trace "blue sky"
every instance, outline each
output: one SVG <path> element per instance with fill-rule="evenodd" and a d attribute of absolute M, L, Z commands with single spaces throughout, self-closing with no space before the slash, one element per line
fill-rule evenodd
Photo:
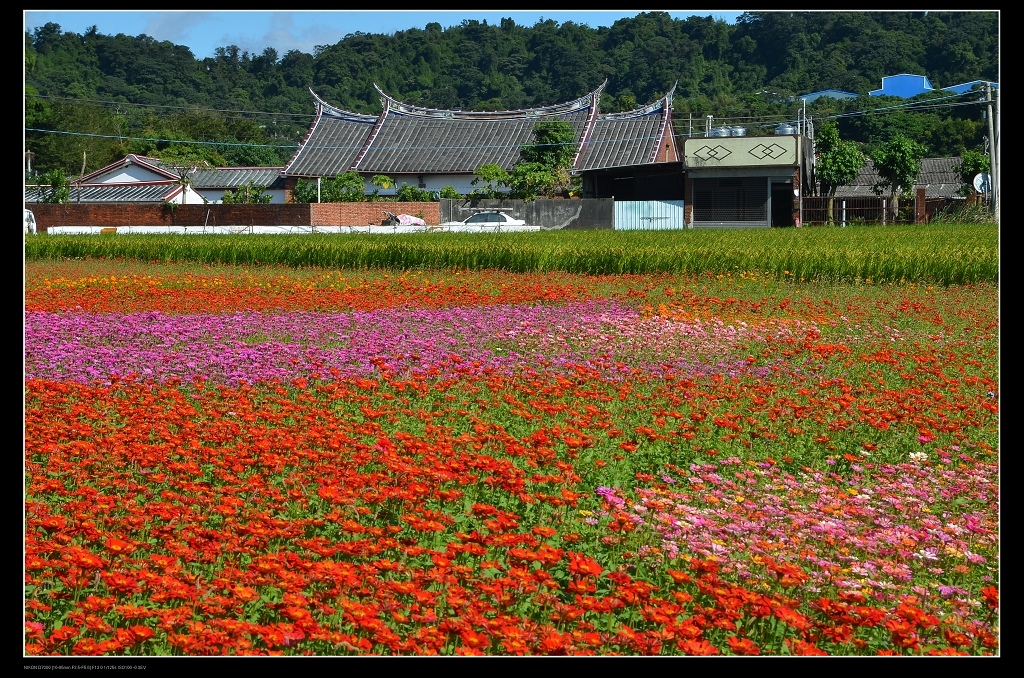
<path fill-rule="evenodd" d="M 50 22 L 59 24 L 64 32 L 83 33 L 94 24 L 101 34 L 148 35 L 158 40 L 188 46 L 197 59 L 213 57 L 215 48 L 235 45 L 244 51 L 259 54 L 267 47 L 274 47 L 280 56 L 293 49 L 312 54 L 316 45 L 334 45 L 349 33 L 391 33 L 412 28 L 424 28 L 428 22 L 438 22 L 444 28 L 460 24 L 466 18 L 496 24 L 504 17 L 511 17 L 517 25 L 530 26 L 541 20 L 552 19 L 560 24 L 569 21 L 593 27 L 610 26 L 618 19 L 633 16 L 645 10 L 477 11 L 466 10 L 392 11 L 333 11 L 303 10 L 283 12 L 255 11 L 202 11 L 190 9 L 178 11 L 59 10 L 55 11 L 23 11 L 24 29 L 29 32 Z M 668 13 L 675 18 L 684 19 L 692 16 L 711 17 L 733 23 L 743 11 L 701 10 L 673 10 Z"/>

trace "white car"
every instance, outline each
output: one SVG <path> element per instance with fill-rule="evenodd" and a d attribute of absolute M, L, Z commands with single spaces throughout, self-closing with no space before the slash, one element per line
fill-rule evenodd
<path fill-rule="evenodd" d="M 36 220 L 32 211 L 26 208 L 24 210 L 24 234 L 37 234 L 37 227 Z"/>
<path fill-rule="evenodd" d="M 501 232 L 524 231 L 540 231 L 540 226 L 528 226 L 524 220 L 515 218 L 499 210 L 481 210 L 462 221 L 445 222 L 439 226 L 443 230 L 454 232 Z"/>

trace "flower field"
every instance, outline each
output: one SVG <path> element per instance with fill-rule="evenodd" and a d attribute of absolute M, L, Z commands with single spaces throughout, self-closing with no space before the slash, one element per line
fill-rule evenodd
<path fill-rule="evenodd" d="M 25 269 L 24 654 L 28 656 L 407 655 L 999 655 L 999 294 L 997 284 L 810 282 L 753 272 L 583 274 L 460 269 L 381 270 L 86 259 L 27 259 Z"/>

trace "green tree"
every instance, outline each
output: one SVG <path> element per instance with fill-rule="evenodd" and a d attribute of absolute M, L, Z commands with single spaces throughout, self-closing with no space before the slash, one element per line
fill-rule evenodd
<path fill-rule="evenodd" d="M 961 153 L 959 161 L 954 165 L 953 169 L 957 174 L 962 184 L 958 190 L 959 194 L 966 197 L 974 192 L 973 183 L 973 179 L 978 173 L 989 172 L 990 166 L 990 159 L 988 155 L 976 150 L 964 149 Z"/>
<path fill-rule="evenodd" d="M 379 198 L 379 191 L 383 189 L 390 189 L 395 188 L 396 185 L 394 180 L 389 175 L 375 175 L 371 178 L 370 183 L 375 186 L 369 197 L 370 202 L 377 201 Z"/>
<path fill-rule="evenodd" d="M 494 199 L 501 198 L 504 194 L 501 188 L 507 187 L 510 177 L 509 173 L 498 165 L 493 163 L 488 163 L 477 168 L 474 172 L 476 176 L 470 183 L 474 188 L 468 196 L 472 198 Z"/>
<path fill-rule="evenodd" d="M 45 173 L 42 177 L 42 184 L 49 187 L 47 191 L 40 197 L 40 202 L 54 204 L 67 204 L 70 200 L 70 182 L 65 171 L 61 168 L 57 168 Z"/>
<path fill-rule="evenodd" d="M 441 189 L 439 193 L 439 197 L 445 199 L 459 199 L 463 196 L 454 187 L 450 185 L 446 185 Z"/>
<path fill-rule="evenodd" d="M 320 179 L 319 194 L 316 180 L 299 179 L 293 192 L 292 197 L 293 202 L 299 203 L 334 202 L 359 202 L 365 200 L 364 182 L 362 175 L 353 171 L 348 171 L 341 175 L 330 178 L 325 177 Z"/>
<path fill-rule="evenodd" d="M 576 133 L 572 126 L 567 122 L 559 120 L 538 121 L 533 130 L 534 140 L 532 144 L 521 146 L 519 163 L 539 163 L 550 168 L 570 167 L 576 150 Z"/>
<path fill-rule="evenodd" d="M 854 180 L 865 163 L 866 159 L 854 142 L 841 140 L 839 137 L 837 124 L 833 121 L 826 121 L 822 126 L 815 140 L 819 154 L 816 162 L 815 173 L 821 184 L 821 191 L 829 197 L 827 210 L 829 223 L 834 223 L 834 197 L 838 188 L 848 184 Z"/>
<path fill-rule="evenodd" d="M 513 197 L 529 201 L 539 196 L 552 197 L 573 193 L 574 181 L 570 172 L 576 148 L 576 133 L 572 126 L 564 121 L 543 121 L 536 124 L 533 131 L 534 143 L 520 147 L 520 158 L 514 166 L 506 183 L 509 187 Z"/>
<path fill-rule="evenodd" d="M 268 204 L 272 201 L 272 196 L 264 191 L 263 187 L 258 186 L 251 180 L 250 180 L 233 191 L 229 190 L 224 193 L 221 201 L 225 204 Z"/>
<path fill-rule="evenodd" d="M 910 195 L 921 169 L 921 161 L 925 153 L 925 148 L 920 144 L 901 135 L 896 135 L 888 142 L 880 146 L 872 153 L 871 157 L 879 178 L 872 188 L 876 195 L 890 194 L 891 208 L 894 220 L 899 218 L 899 199 Z"/>
<path fill-rule="evenodd" d="M 429 191 L 413 186 L 411 186 L 403 182 L 396 192 L 396 198 L 398 202 L 428 202 L 433 200 L 433 194 Z"/>

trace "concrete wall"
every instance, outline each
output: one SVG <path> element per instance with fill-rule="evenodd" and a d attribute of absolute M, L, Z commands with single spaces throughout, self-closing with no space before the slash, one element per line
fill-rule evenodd
<path fill-rule="evenodd" d="M 508 208 L 508 215 L 525 220 L 526 224 L 547 230 L 570 229 L 612 229 L 614 225 L 614 200 L 609 199 L 539 199 L 531 201 L 490 199 L 470 200 L 466 199 L 454 200 L 441 199 L 440 204 L 441 222 L 464 220 L 474 213 L 474 209 L 487 208 Z"/>
<path fill-rule="evenodd" d="M 172 208 L 161 204 L 106 203 L 98 204 L 53 204 L 35 203 L 25 205 L 35 213 L 39 232 L 45 233 L 49 226 L 188 226 L 363 226 L 382 223 L 385 211 L 422 217 L 429 226 L 448 221 L 460 221 L 473 214 L 472 208 L 502 207 L 511 208 L 510 215 L 547 230 L 566 229 L 612 229 L 614 225 L 614 200 L 609 199 L 540 199 L 528 202 L 517 200 L 442 200 L 438 202 L 401 202 L 239 205 L 178 205 Z"/>

